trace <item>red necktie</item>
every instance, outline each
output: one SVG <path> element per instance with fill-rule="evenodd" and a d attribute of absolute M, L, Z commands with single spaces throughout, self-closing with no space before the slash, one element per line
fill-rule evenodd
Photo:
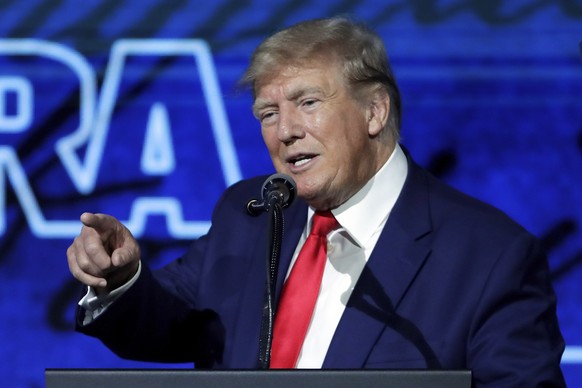
<path fill-rule="evenodd" d="M 298 358 L 311 318 L 317 298 L 326 261 L 327 243 L 327 234 L 339 225 L 330 211 L 325 212 L 316 212 L 313 219 L 311 232 L 302 248 L 287 280 L 284 285 L 278 308 L 275 317 L 271 355 L 270 368 L 294 368 Z"/>

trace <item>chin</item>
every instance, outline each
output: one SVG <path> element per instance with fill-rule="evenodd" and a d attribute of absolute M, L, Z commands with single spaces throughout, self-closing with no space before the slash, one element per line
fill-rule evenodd
<path fill-rule="evenodd" d="M 319 210 L 327 210 L 329 207 L 329 199 L 325 198 L 322 198 L 321 194 L 315 190 L 301 189 L 298 183 L 298 197 L 299 197 L 306 202 L 313 208 Z"/>
<path fill-rule="evenodd" d="M 312 190 L 308 187 L 305 186 L 301 180 L 296 179 L 292 176 L 294 178 L 297 185 L 297 193 L 298 197 L 299 197 L 308 202 L 309 202 L 315 198 L 316 196 L 313 190 Z"/>

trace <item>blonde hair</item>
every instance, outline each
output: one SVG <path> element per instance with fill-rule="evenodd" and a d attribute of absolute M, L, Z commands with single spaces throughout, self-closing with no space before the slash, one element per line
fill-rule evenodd
<path fill-rule="evenodd" d="M 400 94 L 392 71 L 390 67 L 384 44 L 378 35 L 362 24 L 354 22 L 344 17 L 333 17 L 335 18 L 309 20 L 287 28 L 265 39 L 253 53 L 249 66 L 239 83 L 243 86 L 249 87 L 254 95 L 261 83 L 284 65 L 301 66 L 319 60 L 336 60 L 342 69 L 345 78 L 356 99 L 364 92 L 370 90 L 370 87 L 383 89 L 390 98 L 390 117 L 387 125 L 397 141 L 399 137 L 401 116 L 401 107 Z"/>

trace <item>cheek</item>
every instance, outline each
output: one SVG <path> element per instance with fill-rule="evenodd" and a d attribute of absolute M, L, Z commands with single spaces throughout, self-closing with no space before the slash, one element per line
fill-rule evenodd
<path fill-rule="evenodd" d="M 278 147 L 278 142 L 275 136 L 267 131 L 263 130 L 262 133 L 263 140 L 270 154 L 275 154 Z"/>
<path fill-rule="evenodd" d="M 341 176 L 347 175 L 349 180 L 353 178 L 352 174 L 357 170 L 357 166 L 365 159 L 369 156 L 370 150 L 365 147 L 365 139 L 358 137 L 351 137 L 347 136 L 340 139 L 331 144 L 330 161 L 337 173 Z"/>

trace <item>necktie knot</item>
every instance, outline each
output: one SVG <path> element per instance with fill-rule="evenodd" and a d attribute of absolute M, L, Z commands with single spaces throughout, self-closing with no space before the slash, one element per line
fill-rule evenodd
<path fill-rule="evenodd" d="M 312 228 L 310 234 L 319 236 L 324 237 L 338 226 L 338 222 L 330 211 L 316 211 L 313 217 L 312 224 Z"/>

